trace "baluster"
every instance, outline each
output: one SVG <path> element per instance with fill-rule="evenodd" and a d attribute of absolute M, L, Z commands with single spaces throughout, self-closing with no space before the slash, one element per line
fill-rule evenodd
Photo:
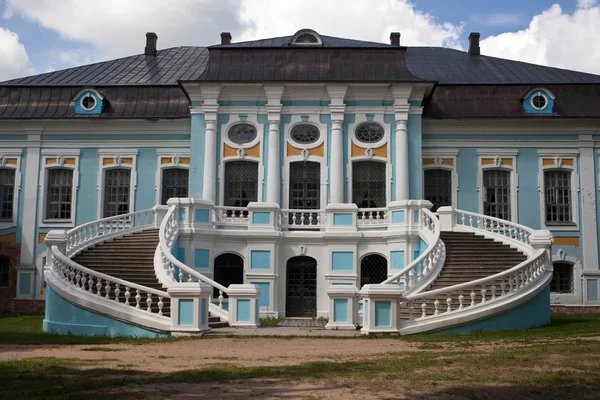
<path fill-rule="evenodd" d="M 434 309 L 435 307 L 434 315 L 438 315 L 439 313 L 439 300 L 436 298 L 434 302 Z"/>
<path fill-rule="evenodd" d="M 500 283 L 501 291 L 501 296 L 504 296 L 505 294 L 505 283 L 504 278 L 503 278 Z"/>
<path fill-rule="evenodd" d="M 146 298 L 147 310 L 145 311 L 151 312 L 151 308 L 152 302 L 151 293 L 147 293 L 147 300 Z"/>
<path fill-rule="evenodd" d="M 130 287 L 126 286 L 125 289 L 125 302 L 127 305 L 131 305 L 129 303 L 129 299 L 131 294 L 130 291 Z"/>
<path fill-rule="evenodd" d="M 461 223 L 464 227 L 465 223 L 465 214 L 461 214 Z"/>
<path fill-rule="evenodd" d="M 80 272 L 79 270 L 76 271 L 75 280 L 75 285 L 76 287 L 80 287 L 80 281 L 81 277 Z"/>
<path fill-rule="evenodd" d="M 184 274 L 182 270 L 180 268 L 179 271 L 179 275 L 178 273 L 179 278 L 179 282 L 183 282 Z"/>
<path fill-rule="evenodd" d="M 408 306 L 409 310 L 409 320 L 413 320 L 414 316 L 414 305 L 411 301 Z"/>
<path fill-rule="evenodd" d="M 115 299 L 113 299 L 117 302 L 121 302 L 119 300 L 119 296 L 121 291 L 120 290 L 120 284 L 116 283 L 115 286 L 114 295 L 115 293 Z"/>
<path fill-rule="evenodd" d="M 221 290 L 219 290 L 219 295 L 218 299 L 219 303 L 218 305 L 220 309 L 223 309 L 223 300 L 224 296 L 223 295 L 223 291 Z"/>
<path fill-rule="evenodd" d="M 300 225 L 304 225 L 304 223 L 305 217 L 303 212 L 300 217 Z"/>
<path fill-rule="evenodd" d="M 487 290 L 484 288 L 481 289 L 482 300 L 481 302 L 482 304 L 486 302 L 486 296 Z"/>
<path fill-rule="evenodd" d="M 313 214 L 311 212 L 309 215 L 308 221 L 308 225 L 312 225 L 313 218 Z"/>
<path fill-rule="evenodd" d="M 101 280 L 99 277 L 97 280 L 96 286 L 97 292 L 96 290 L 96 295 L 101 296 L 101 292 L 102 286 Z"/>
<path fill-rule="evenodd" d="M 462 310 L 464 307 L 463 303 L 464 299 L 464 297 L 461 292 L 461 294 L 458 296 L 459 304 L 459 310 Z"/>
<path fill-rule="evenodd" d="M 138 289 L 136 289 L 136 294 L 135 298 L 136 304 L 136 309 L 140 309 L 140 303 L 141 299 L 140 290 Z"/>
<path fill-rule="evenodd" d="M 470 306 L 474 306 L 475 304 L 475 298 L 476 294 L 474 290 L 475 289 L 473 289 L 470 294 L 471 302 Z"/>
<path fill-rule="evenodd" d="M 473 219 L 472 215 L 469 215 L 469 226 L 472 227 L 473 227 Z"/>
<path fill-rule="evenodd" d="M 293 213 L 292 216 L 292 225 L 296 225 L 296 221 L 297 217 L 295 213 Z"/>
<path fill-rule="evenodd" d="M 481 229 L 481 218 L 479 217 L 477 217 L 477 228 L 480 229 Z"/>
<path fill-rule="evenodd" d="M 408 274 L 409 275 L 409 279 L 408 288 L 412 288 L 414 286 L 415 282 L 415 273 L 414 269 L 411 269 Z"/>
<path fill-rule="evenodd" d="M 491 291 L 491 300 L 495 300 L 496 298 L 496 287 L 495 282 L 492 282 Z"/>
<path fill-rule="evenodd" d="M 427 306 L 425 302 L 424 301 L 421 305 L 422 313 L 422 317 L 426 317 L 427 316 L 426 311 Z"/>
<path fill-rule="evenodd" d="M 109 296 L 111 287 L 110 283 L 107 279 L 105 287 L 105 296 L 108 300 L 110 298 Z"/>
<path fill-rule="evenodd" d="M 447 299 L 446 298 L 447 308 L 446 312 L 451 312 L 452 310 L 451 306 L 452 302 L 452 298 L 450 293 L 449 292 Z"/>
<path fill-rule="evenodd" d="M 69 276 L 69 283 L 74 283 L 75 272 L 74 271 L 70 266 L 69 268 L 70 271 Z"/>
<path fill-rule="evenodd" d="M 321 223 L 321 214 L 319 213 L 317 213 L 317 225 L 320 225 Z"/>
<path fill-rule="evenodd" d="M 94 283 L 93 276 L 91 275 L 89 276 L 88 285 L 88 292 L 92 293 L 93 295 L 93 291 Z"/>
<path fill-rule="evenodd" d="M 158 310 L 158 315 L 162 316 L 163 314 L 162 310 L 164 305 L 163 301 L 163 297 L 161 296 L 159 296 L 158 306 L 159 312 Z"/>

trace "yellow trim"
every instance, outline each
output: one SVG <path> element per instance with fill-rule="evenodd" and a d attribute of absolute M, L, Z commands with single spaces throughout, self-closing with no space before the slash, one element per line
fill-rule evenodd
<path fill-rule="evenodd" d="M 38 243 L 43 243 L 47 234 L 48 233 L 39 233 L 38 236 Z"/>
<path fill-rule="evenodd" d="M 103 160 L 103 164 L 104 166 L 114 164 L 114 159 L 112 158 L 104 158 Z"/>
<path fill-rule="evenodd" d="M 358 157 L 365 156 L 365 155 L 367 148 L 364 148 L 357 145 L 353 142 L 352 141 L 351 156 L 352 157 Z M 377 148 L 372 148 L 373 154 L 373 156 L 381 157 L 383 158 L 387 158 L 387 143 Z"/>
<path fill-rule="evenodd" d="M 288 141 L 287 146 L 287 156 L 300 156 L 302 153 L 302 149 L 294 147 Z"/>
<path fill-rule="evenodd" d="M 57 160 L 57 158 L 46 158 L 46 162 L 45 163 L 46 165 L 51 164 L 56 164 Z"/>
<path fill-rule="evenodd" d="M 180 164 L 184 164 L 189 165 L 190 163 L 190 157 L 183 157 L 181 158 L 180 159 Z"/>
<path fill-rule="evenodd" d="M 325 157 L 324 156 L 324 143 L 321 143 L 320 145 L 314 148 L 309 150 L 309 154 L 313 156 Z"/>
<path fill-rule="evenodd" d="M 482 158 L 481 163 L 483 165 L 494 165 L 495 163 L 495 158 Z M 502 165 L 513 166 L 513 159 L 511 158 L 501 158 Z"/>
<path fill-rule="evenodd" d="M 15 158 L 8 158 L 5 163 L 9 165 L 17 165 L 17 159 Z"/>
<path fill-rule="evenodd" d="M 556 164 L 555 158 L 543 158 L 542 161 L 542 165 L 545 166 L 555 166 Z M 574 165 L 574 160 L 573 158 L 570 158 L 566 159 L 562 159 L 562 165 L 565 166 L 573 167 Z"/>
<path fill-rule="evenodd" d="M 67 165 L 73 165 L 74 167 L 76 159 L 74 158 L 65 158 L 64 160 L 64 164 Z"/>
<path fill-rule="evenodd" d="M 511 158 L 502 158 L 501 161 L 502 159 L 502 164 L 505 165 L 513 166 L 513 159 Z"/>
<path fill-rule="evenodd" d="M 260 158 L 260 142 L 257 143 L 257 144 L 250 148 L 248 148 L 244 149 L 246 155 L 252 157 Z M 238 152 L 239 149 L 234 148 L 225 143 L 223 144 L 224 148 L 223 153 L 224 158 L 229 157 L 233 157 L 237 156 Z M 189 164 L 189 158 L 187 158 L 188 162 Z"/>
<path fill-rule="evenodd" d="M 562 162 L 562 164 L 568 166 L 573 167 L 574 165 L 574 159 L 564 159 Z"/>
<path fill-rule="evenodd" d="M 454 159 L 450 158 L 442 158 L 442 165 L 453 166 L 454 166 Z M 435 158 L 423 158 L 423 165 L 435 165 Z"/>
<path fill-rule="evenodd" d="M 223 149 L 224 158 L 229 157 L 236 156 L 237 154 L 237 149 L 234 148 L 224 143 L 224 151 Z"/>
<path fill-rule="evenodd" d="M 260 157 L 260 142 L 257 143 L 257 144 L 250 148 L 245 149 L 245 154 L 251 157 L 261 158 Z"/>
<path fill-rule="evenodd" d="M 578 237 L 556 237 L 555 235 L 554 240 L 554 246 L 570 246 L 578 248 L 580 247 L 580 238 Z"/>
<path fill-rule="evenodd" d="M 8 233 L 10 234 L 0 235 L 0 242 L 7 242 L 16 243 L 16 233 Z"/>
<path fill-rule="evenodd" d="M 543 166 L 553 166 L 555 165 L 555 161 L 554 159 L 544 158 L 542 161 Z"/>
<path fill-rule="evenodd" d="M 161 165 L 170 164 L 172 163 L 172 161 L 171 157 L 161 157 Z"/>
<path fill-rule="evenodd" d="M 123 158 L 121 162 L 123 164 L 127 164 L 132 165 L 133 163 L 133 158 Z"/>

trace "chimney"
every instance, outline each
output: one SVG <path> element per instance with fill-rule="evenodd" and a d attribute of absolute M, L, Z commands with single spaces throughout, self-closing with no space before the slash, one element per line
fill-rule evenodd
<path fill-rule="evenodd" d="M 157 41 L 158 37 L 156 33 L 152 32 L 148 32 L 147 34 L 146 32 L 146 46 L 144 52 L 145 56 L 156 56 L 157 52 Z"/>
<path fill-rule="evenodd" d="M 478 56 L 480 55 L 480 47 L 479 45 L 480 33 L 476 32 L 471 32 L 468 38 L 469 40 L 469 47 L 468 51 L 469 55 Z"/>
<path fill-rule="evenodd" d="M 220 36 L 221 36 L 221 45 L 227 45 L 231 44 L 232 37 L 230 33 L 228 32 L 222 32 Z"/>
<path fill-rule="evenodd" d="M 390 37 L 390 44 L 393 46 L 400 46 L 400 33 L 398 32 L 391 32 Z"/>

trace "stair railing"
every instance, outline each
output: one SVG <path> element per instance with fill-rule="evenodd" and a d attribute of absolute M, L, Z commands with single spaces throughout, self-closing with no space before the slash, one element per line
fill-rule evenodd
<path fill-rule="evenodd" d="M 440 235 L 441 229 L 439 220 L 431 211 L 426 208 L 422 208 L 422 217 L 419 231 L 419 235 L 428 245 L 427 249 L 401 271 L 382 282 L 382 284 L 399 284 L 403 290 L 405 294 L 407 294 L 424 287 L 437 276 L 445 260 L 445 245 L 440 239 Z"/>
<path fill-rule="evenodd" d="M 224 295 L 229 293 L 228 289 L 224 286 L 200 273 L 177 259 L 172 253 L 172 249 L 179 235 L 179 224 L 177 218 L 177 205 L 170 206 L 160 226 L 159 233 L 159 243 L 155 255 L 155 270 L 160 281 L 167 286 L 175 285 L 179 282 L 195 282 L 200 281 L 206 283 L 219 291 L 218 300 L 218 304 L 215 305 L 211 296 L 209 302 L 209 310 L 214 314 L 229 322 L 229 316 L 228 311 L 224 309 L 223 305 Z"/>
<path fill-rule="evenodd" d="M 80 225 L 66 232 L 66 238 L 67 242 L 66 249 L 66 255 L 70 257 L 86 248 L 103 241 L 147 228 L 152 225 L 155 217 L 155 213 L 154 209 L 143 210 L 100 219 Z"/>

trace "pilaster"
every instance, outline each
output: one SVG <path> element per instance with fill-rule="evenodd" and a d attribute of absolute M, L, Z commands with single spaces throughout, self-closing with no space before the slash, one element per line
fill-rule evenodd
<path fill-rule="evenodd" d="M 330 106 L 329 106 L 331 117 L 331 141 L 330 174 L 329 178 L 330 192 L 330 198 L 329 200 L 331 204 L 340 204 L 344 202 L 344 185 L 343 172 L 344 168 L 343 157 L 343 125 L 345 106 L 344 99 L 347 89 L 347 85 L 327 85 L 327 90 L 330 97 Z"/>
<path fill-rule="evenodd" d="M 584 270 L 599 270 L 597 221 L 596 210 L 596 175 L 595 170 L 593 141 L 591 133 L 589 134 L 579 134 L 580 169 L 581 207 L 582 218 L 580 224 L 583 243 L 583 258 Z"/>
<path fill-rule="evenodd" d="M 409 186 L 409 159 L 408 136 L 408 115 L 410 107 L 408 101 L 412 88 L 405 85 L 396 85 L 392 87 L 392 92 L 394 99 L 394 108 L 396 128 L 395 135 L 395 172 L 396 186 L 395 201 L 401 201 L 410 199 Z"/>
<path fill-rule="evenodd" d="M 28 132 L 28 145 L 26 157 L 25 174 L 24 184 L 22 184 L 23 196 L 23 209 L 21 213 L 22 221 L 20 264 L 16 269 L 30 269 L 35 267 L 35 248 L 37 241 L 36 229 L 38 196 L 38 180 L 40 168 L 40 162 L 41 130 Z"/>
<path fill-rule="evenodd" d="M 217 177 L 216 172 L 217 168 L 216 163 L 218 149 L 216 141 L 217 135 L 217 125 L 218 97 L 221 89 L 220 85 L 207 85 L 200 88 L 204 100 L 203 101 L 202 109 L 204 113 L 205 121 L 205 151 L 203 181 L 203 190 L 202 199 L 216 202 L 216 181 Z"/>
<path fill-rule="evenodd" d="M 264 89 L 267 99 L 267 107 L 269 127 L 267 165 L 268 169 L 267 180 L 267 190 L 266 201 L 272 203 L 280 204 L 280 200 L 279 196 L 280 192 L 281 173 L 280 168 L 280 129 L 281 111 L 282 107 L 281 102 L 281 97 L 285 88 L 285 85 L 265 85 Z"/>

